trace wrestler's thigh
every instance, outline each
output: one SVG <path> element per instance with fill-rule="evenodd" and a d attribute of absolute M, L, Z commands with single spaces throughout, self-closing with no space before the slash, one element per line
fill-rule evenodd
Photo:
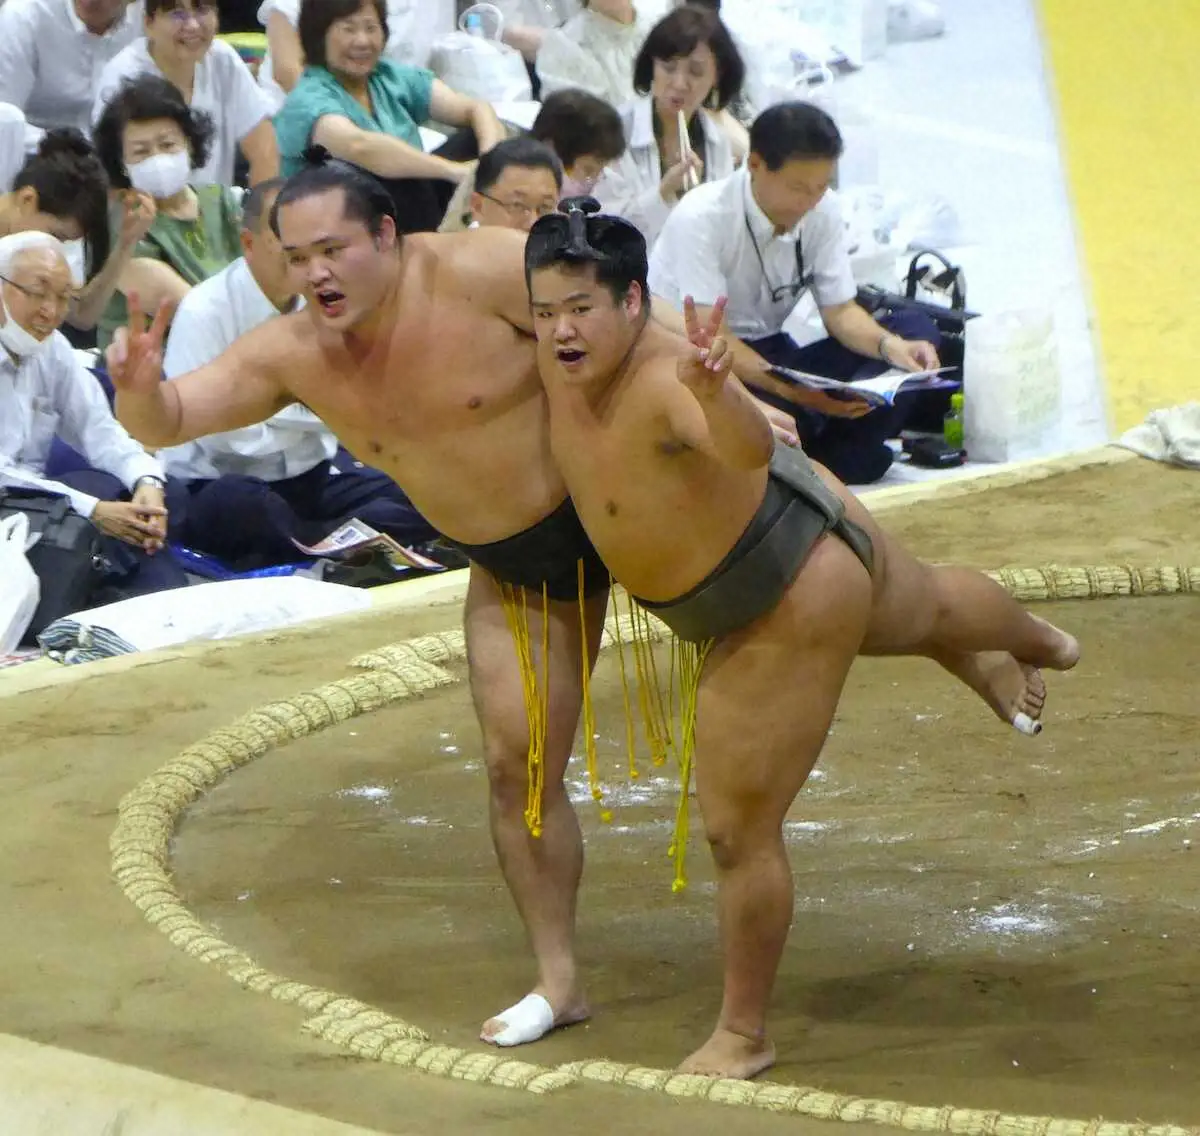
<path fill-rule="evenodd" d="M 906 654 L 927 640 L 937 616 L 937 594 L 930 566 L 919 560 L 896 539 L 882 529 L 857 497 L 825 467 L 814 462 L 814 467 L 828 486 L 837 493 L 845 505 L 847 518 L 865 530 L 871 538 L 874 552 L 870 617 L 861 650 L 864 655 Z"/>
<path fill-rule="evenodd" d="M 525 696 L 525 679 L 505 611 L 501 589 L 490 574 L 472 564 L 465 613 L 465 627 L 470 686 L 489 762 L 511 762 L 525 767 L 529 745 L 529 730 Z M 526 593 L 525 614 L 539 691 L 549 681 L 546 770 L 549 779 L 560 778 L 567 764 L 577 728 L 582 700 L 583 650 L 583 621 L 578 603 L 548 601 L 545 617 L 541 595 Z M 607 603 L 607 593 L 593 597 L 586 603 L 590 662 L 594 663 Z M 543 642 L 548 643 L 548 667 L 543 657 Z"/>
<path fill-rule="evenodd" d="M 786 813 L 817 760 L 837 706 L 847 674 L 859 650 L 868 617 L 872 584 L 863 565 L 843 542 L 826 539 L 819 544 L 783 600 L 771 613 L 716 645 L 705 665 L 698 698 L 695 766 L 698 798 L 710 841 L 735 844 L 753 834 L 776 835 Z"/>

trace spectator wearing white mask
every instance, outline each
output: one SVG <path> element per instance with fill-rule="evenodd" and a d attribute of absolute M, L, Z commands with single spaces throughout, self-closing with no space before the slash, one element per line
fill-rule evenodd
<path fill-rule="evenodd" d="M 94 96 L 101 72 L 107 62 L 142 33 L 142 5 L 124 0 L 7 0 L 0 8 L 0 100 L 20 108 L 30 123 L 40 128 L 73 127 L 87 134 Z"/>
<path fill-rule="evenodd" d="M 159 76 L 145 75 L 125 82 L 105 108 L 94 131 L 95 147 L 113 188 L 121 190 L 135 189 L 151 196 L 156 212 L 153 222 L 118 281 L 117 290 L 100 320 L 99 340 L 102 348 L 111 340 L 113 331 L 127 322 L 127 293 L 137 291 L 145 311 L 154 311 L 162 301 L 178 303 L 192 286 L 215 274 L 240 256 L 240 204 L 229 186 L 192 184 L 192 171 L 206 165 L 212 128 L 208 115 L 188 107 L 178 89 Z"/>
<path fill-rule="evenodd" d="M 124 80 L 144 74 L 160 75 L 175 85 L 191 108 L 207 113 L 215 125 L 207 162 L 193 173 L 192 184 L 234 185 L 237 151 L 240 146 L 248 164 L 250 185 L 278 175 L 279 155 L 270 119 L 273 108 L 235 48 L 215 37 L 219 27 L 216 0 L 145 0 L 145 35 L 126 47 L 107 64 L 100 76 L 93 108 L 93 124 Z"/>
<path fill-rule="evenodd" d="M 121 593 L 130 595 L 186 585 L 186 573 L 163 552 L 167 521 L 164 472 L 160 462 L 135 442 L 115 419 L 99 386 L 59 330 L 75 289 L 62 242 L 43 232 L 23 232 L 0 238 L 0 479 L 9 503 L 19 508 L 21 493 L 62 495 L 107 538 L 102 551 L 118 570 L 131 578 Z M 45 477 L 46 461 L 56 435 L 82 452 L 92 468 L 74 471 L 54 481 Z"/>

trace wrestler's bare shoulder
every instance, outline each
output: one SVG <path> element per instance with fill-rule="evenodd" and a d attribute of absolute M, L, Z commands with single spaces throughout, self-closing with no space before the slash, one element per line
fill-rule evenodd
<path fill-rule="evenodd" d="M 485 226 L 480 228 L 447 233 L 425 233 L 409 235 L 405 240 L 411 243 L 413 250 L 435 261 L 439 270 L 437 284 L 439 288 L 449 287 L 457 291 L 470 286 L 473 290 L 482 285 L 519 278 L 523 283 L 525 234 L 499 226 Z"/>

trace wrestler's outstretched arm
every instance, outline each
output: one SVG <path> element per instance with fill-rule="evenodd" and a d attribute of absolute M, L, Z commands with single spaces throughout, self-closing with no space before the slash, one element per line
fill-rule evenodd
<path fill-rule="evenodd" d="M 136 440 L 153 449 L 176 445 L 203 436 L 235 429 L 265 421 L 292 401 L 277 377 L 279 370 L 278 330 L 267 324 L 243 336 L 213 362 L 166 383 L 162 371 L 163 338 L 171 317 L 171 305 L 162 303 L 149 327 L 135 292 L 128 295 L 129 315 L 128 328 L 119 328 L 106 353 L 107 369 L 116 393 L 115 409 L 118 420 Z"/>
<path fill-rule="evenodd" d="M 700 320 L 692 299 L 687 297 L 684 312 L 689 341 L 676 361 L 676 383 L 665 383 L 662 388 L 669 392 L 666 414 L 670 428 L 679 441 L 732 467 L 743 469 L 756 469 L 768 464 L 774 449 L 774 437 L 770 424 L 753 398 L 731 372 L 732 357 L 727 341 L 721 334 L 724 300 L 718 299 L 707 319 Z"/>

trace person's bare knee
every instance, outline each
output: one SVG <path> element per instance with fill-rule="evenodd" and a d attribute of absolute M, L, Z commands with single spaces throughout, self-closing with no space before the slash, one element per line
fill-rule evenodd
<path fill-rule="evenodd" d="M 774 853 L 782 846 L 782 821 L 788 805 L 757 795 L 737 802 L 709 804 L 704 817 L 705 838 L 718 871 L 729 871 Z"/>

